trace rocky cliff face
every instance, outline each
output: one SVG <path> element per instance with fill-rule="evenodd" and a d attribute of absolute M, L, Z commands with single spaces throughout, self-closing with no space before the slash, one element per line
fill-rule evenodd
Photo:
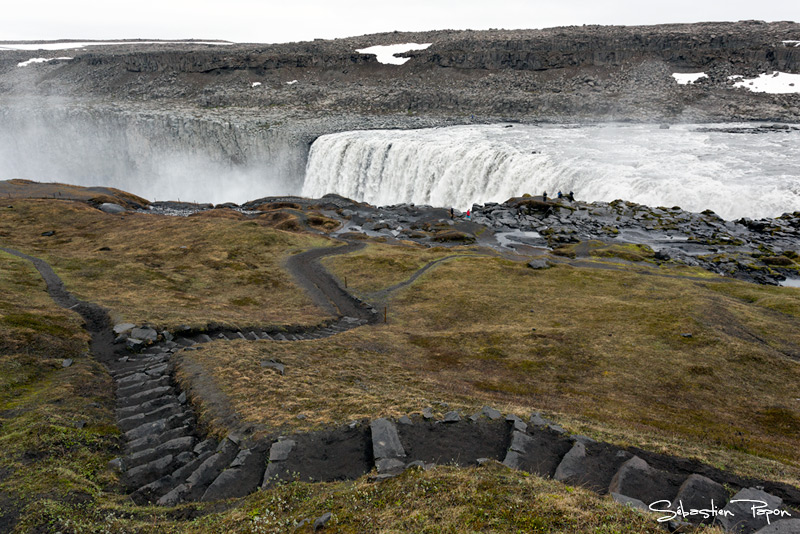
<path fill-rule="evenodd" d="M 741 23 L 717 23 L 644 27 L 609 27 L 597 26 L 548 29 L 528 34 L 495 32 L 488 34 L 479 47 L 475 47 L 469 36 L 458 37 L 444 45 L 413 53 L 421 59 L 438 66 L 498 70 L 504 69 L 525 70 L 543 70 L 576 67 L 619 67 L 644 59 L 664 61 L 676 69 L 703 69 L 715 64 L 727 62 L 734 68 L 796 71 L 800 66 L 800 48 L 782 43 L 797 38 L 799 25 L 787 22 L 770 24 L 753 21 Z"/>

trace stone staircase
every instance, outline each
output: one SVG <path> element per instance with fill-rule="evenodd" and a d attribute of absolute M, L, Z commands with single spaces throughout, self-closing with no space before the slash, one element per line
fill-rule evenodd
<path fill-rule="evenodd" d="M 800 490 L 777 483 L 744 480 L 698 463 L 642 451 L 625 449 L 569 433 L 535 413 L 526 421 L 513 414 L 502 414 L 488 406 L 468 417 L 454 411 L 437 420 L 430 409 L 394 420 L 383 418 L 356 422 L 337 428 L 266 439 L 247 443 L 232 434 L 219 442 L 201 437 L 185 394 L 175 384 L 171 360 L 173 354 L 224 334 L 226 339 L 280 339 L 276 334 L 255 330 L 181 336 L 151 346 L 142 353 L 120 358 L 112 372 L 117 384 L 117 413 L 125 441 L 125 455 L 114 462 L 123 472 L 122 478 L 134 502 L 170 506 L 189 501 L 208 501 L 242 496 L 287 480 L 318 481 L 352 480 L 369 474 L 378 482 L 413 467 L 426 469 L 435 464 L 469 466 L 492 461 L 572 485 L 581 486 L 644 510 L 651 506 L 674 532 L 694 525 L 713 522 L 736 534 L 800 532 Z M 307 339 L 334 334 L 359 325 L 359 320 L 343 319 L 330 326 L 291 334 L 294 339 Z M 756 500 L 763 512 L 755 516 L 751 508 Z"/>
<path fill-rule="evenodd" d="M 161 504 L 173 504 L 186 500 L 208 500 L 245 495 L 261 484 L 263 471 L 251 485 L 247 482 L 259 466 L 265 466 L 269 445 L 259 444 L 250 449 L 244 447 L 236 437 L 229 436 L 220 443 L 200 437 L 195 416 L 184 392 L 180 391 L 174 376 L 173 355 L 180 351 L 197 349 L 198 345 L 218 339 L 232 340 L 236 339 L 282 341 L 312 340 L 331 336 L 365 324 L 365 319 L 343 317 L 329 324 L 308 328 L 278 328 L 234 330 L 219 328 L 200 333 L 187 330 L 176 336 L 167 332 L 158 333 L 146 327 L 137 328 L 133 325 L 118 325 L 115 329 L 117 344 L 125 343 L 129 349 L 140 349 L 148 338 L 158 340 L 140 353 L 132 352 L 119 358 L 110 365 L 110 372 L 116 383 L 118 424 L 124 440 L 124 455 L 112 464 L 124 473 L 123 480 L 136 503 L 157 502 Z"/>

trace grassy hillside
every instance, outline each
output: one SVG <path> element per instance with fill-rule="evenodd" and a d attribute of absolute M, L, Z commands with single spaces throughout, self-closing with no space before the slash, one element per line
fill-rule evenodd
<path fill-rule="evenodd" d="M 304 249 L 328 244 L 324 238 L 275 230 L 262 221 L 247 221 L 218 217 L 173 217 L 139 214 L 109 215 L 82 203 L 66 201 L 19 200 L 13 202 L 13 208 L 3 207 L 0 213 L 0 241 L 46 260 L 76 296 L 109 308 L 115 321 L 145 322 L 166 328 L 174 328 L 183 323 L 198 328 L 212 321 L 231 325 L 314 324 L 326 317 L 294 283 L 290 275 L 281 269 L 281 262 L 290 255 Z M 40 235 L 50 231 L 56 232 L 51 236 Z"/>
<path fill-rule="evenodd" d="M 366 417 L 397 416 L 427 408 L 471 412 L 486 404 L 523 415 L 539 409 L 570 430 L 615 443 L 695 458 L 740 474 L 800 484 L 800 366 L 800 289 L 755 286 L 689 270 L 614 262 L 612 257 L 535 271 L 522 262 L 467 247 L 445 249 L 371 243 L 360 252 L 326 259 L 325 265 L 362 298 L 386 306 L 388 321 L 323 339 L 288 343 L 216 341 L 181 357 L 208 372 L 244 422 L 287 431 L 310 429 Z M 492 464 L 474 469 L 439 467 L 377 484 L 368 479 L 330 484 L 289 483 L 235 501 L 164 508 L 133 506 L 118 490 L 117 474 L 106 466 L 118 453 L 112 382 L 104 368 L 87 355 L 87 336 L 77 315 L 53 305 L 37 272 L 29 263 L 0 252 L 0 510 L 0 532 L 14 522 L 19 532 L 292 532 L 296 523 L 332 512 L 328 532 L 661 532 L 653 519 L 591 493 Z M 287 255 L 332 242 L 323 236 L 277 230 L 267 223 L 224 216 L 177 218 L 131 214 L 109 216 L 83 204 L 62 201 L 16 200 L 0 211 L 0 243 L 46 259 L 77 296 L 107 306 L 114 317 L 171 328 L 178 325 L 315 323 L 325 318 L 280 266 Z M 270 357 L 286 364 L 285 376 L 259 364 Z M 387 292 L 436 260 L 442 260 L 408 284 Z M 210 411 L 204 422 L 219 425 Z M 188 373 L 178 375 L 191 387 Z M 308 523 L 296 532 L 312 532 Z"/>

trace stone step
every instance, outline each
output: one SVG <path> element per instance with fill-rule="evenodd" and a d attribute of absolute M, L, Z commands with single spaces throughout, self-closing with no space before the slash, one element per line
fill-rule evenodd
<path fill-rule="evenodd" d="M 125 472 L 124 480 L 127 487 L 131 489 L 137 489 L 156 480 L 173 471 L 178 467 L 175 456 L 169 455 L 160 457 L 148 463 L 130 469 Z"/>
<path fill-rule="evenodd" d="M 128 454 L 131 455 L 146 449 L 152 448 L 176 438 L 191 434 L 192 425 L 184 425 L 161 433 L 151 434 L 135 440 L 129 441 L 126 445 L 125 449 Z"/>
<path fill-rule="evenodd" d="M 168 475 L 154 482 L 140 488 L 130 496 L 138 504 L 142 505 L 148 503 L 156 502 L 160 505 L 171 506 L 179 503 L 188 487 L 185 484 L 186 478 L 209 457 L 215 452 L 213 451 L 208 451 L 198 455 L 194 454 L 194 458 Z"/>
<path fill-rule="evenodd" d="M 188 424 L 192 417 L 182 414 L 174 415 L 168 418 L 160 419 L 156 421 L 146 423 L 136 427 L 128 431 L 123 434 L 126 440 L 131 441 L 144 437 L 150 434 L 162 433 Z"/>
<path fill-rule="evenodd" d="M 522 470 L 544 477 L 552 477 L 563 458 L 572 447 L 570 440 L 555 432 L 548 430 L 539 430 L 532 433 L 516 430 L 512 432 L 510 447 L 502 463 L 510 468 Z"/>
<path fill-rule="evenodd" d="M 139 370 L 143 366 L 149 365 L 157 362 L 153 360 L 157 356 L 147 355 L 138 355 L 135 357 L 128 357 L 123 361 L 114 362 L 113 368 L 109 371 L 112 376 L 120 376 L 127 372 Z"/>
<path fill-rule="evenodd" d="M 552 477 L 556 480 L 577 486 L 581 486 L 601 494 L 607 493 L 609 485 L 622 464 L 632 457 L 631 453 L 603 443 L 575 441 L 573 446 L 562 459 Z"/>
<path fill-rule="evenodd" d="M 124 461 L 126 468 L 131 469 L 148 463 L 156 459 L 170 454 L 177 456 L 184 452 L 191 452 L 197 441 L 194 436 L 189 435 L 172 439 L 151 449 L 145 449 L 126 457 Z"/>
<path fill-rule="evenodd" d="M 118 408 L 125 408 L 147 402 L 166 395 L 174 395 L 175 391 L 173 387 L 169 386 L 160 386 L 148 389 L 122 397 L 118 397 L 117 402 Z"/>
<path fill-rule="evenodd" d="M 118 408 L 116 411 L 116 415 L 118 419 L 129 417 L 141 413 L 147 413 L 163 406 L 177 402 L 178 398 L 173 395 L 165 395 L 143 403 L 133 405 L 123 408 Z"/>
<path fill-rule="evenodd" d="M 144 382 L 128 385 L 124 387 L 118 387 L 117 392 L 117 397 L 126 397 L 137 393 L 138 392 L 162 386 L 168 386 L 171 382 L 171 376 L 162 376 L 157 378 L 150 378 Z"/>
<path fill-rule="evenodd" d="M 242 449 L 227 468 L 221 472 L 204 493 L 200 499 L 202 501 L 209 501 L 227 498 L 243 497 L 255 491 L 261 484 L 265 468 L 265 453 L 251 449 Z"/>
<path fill-rule="evenodd" d="M 155 368 L 161 365 L 168 363 L 171 355 L 166 353 L 165 355 L 142 362 L 137 363 L 119 368 L 109 374 L 118 382 L 136 373 L 141 373 Z M 152 376 L 152 373 L 146 373 L 148 374 Z"/>
<path fill-rule="evenodd" d="M 618 494 L 636 499 L 646 503 L 651 503 L 662 500 L 673 502 L 679 489 L 687 477 L 655 469 L 638 456 L 634 456 L 622 464 L 609 485 L 608 492 Z"/>
<path fill-rule="evenodd" d="M 185 483 L 188 489 L 182 497 L 185 500 L 197 500 L 203 495 L 208 487 L 233 460 L 239 452 L 238 445 L 229 438 L 225 438 L 219 446 L 214 454 L 209 457 L 194 471 L 188 476 Z"/>
<path fill-rule="evenodd" d="M 140 413 L 124 418 L 118 420 L 118 427 L 124 432 L 126 432 L 146 423 L 147 423 L 179 414 L 186 414 L 177 399 L 174 403 L 164 405 L 148 412 Z"/>

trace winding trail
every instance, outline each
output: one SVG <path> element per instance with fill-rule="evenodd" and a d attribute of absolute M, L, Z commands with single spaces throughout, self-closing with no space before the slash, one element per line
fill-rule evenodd
<path fill-rule="evenodd" d="M 741 478 L 700 463 L 632 448 L 622 448 L 572 435 L 535 413 L 527 423 L 513 414 L 504 415 L 488 406 L 468 417 L 453 411 L 437 421 L 429 410 L 393 421 L 384 418 L 353 423 L 343 427 L 251 442 L 233 433 L 220 441 L 203 436 L 188 398 L 174 380 L 174 353 L 195 349 L 196 344 L 213 340 L 209 333 L 183 332 L 175 338 L 168 332 L 141 353 L 130 353 L 115 344 L 107 312 L 99 306 L 76 299 L 46 262 L 9 248 L 0 250 L 32 262 L 41 274 L 55 303 L 81 314 L 92 336 L 92 354 L 106 364 L 116 383 L 117 420 L 125 441 L 125 454 L 111 463 L 120 470 L 131 499 L 138 504 L 153 503 L 169 506 L 188 501 L 206 501 L 243 496 L 283 480 L 299 479 L 316 481 L 351 480 L 372 472 L 376 481 L 397 475 L 405 469 L 445 463 L 466 466 L 495 459 L 507 466 L 588 488 L 640 507 L 661 498 L 703 507 L 714 497 L 721 510 L 731 497 L 722 485 L 741 490 L 738 498 L 762 498 L 778 505 L 800 508 L 800 490 L 786 484 Z M 323 338 L 376 320 L 374 309 L 347 293 L 318 262 L 324 256 L 353 252 L 365 246 L 360 242 L 343 246 L 315 249 L 290 257 L 286 266 L 321 306 L 341 317 L 332 324 L 287 332 L 216 330 L 216 338 L 290 340 Z M 384 295 L 408 285 L 435 266 L 449 260 L 470 255 L 451 255 L 428 263 L 404 281 L 377 293 Z M 724 528 L 749 533 L 764 525 L 754 523 L 743 530 L 725 523 Z"/>
<path fill-rule="evenodd" d="M 322 257 L 346 254 L 360 250 L 366 246 L 363 242 L 348 242 L 343 246 L 338 246 L 312 249 L 292 256 L 286 261 L 286 267 L 295 278 L 299 285 L 308 291 L 315 303 L 332 314 L 338 314 L 345 317 L 351 317 L 370 322 L 377 321 L 377 316 L 373 309 L 363 302 L 353 296 L 338 284 L 319 262 Z"/>

